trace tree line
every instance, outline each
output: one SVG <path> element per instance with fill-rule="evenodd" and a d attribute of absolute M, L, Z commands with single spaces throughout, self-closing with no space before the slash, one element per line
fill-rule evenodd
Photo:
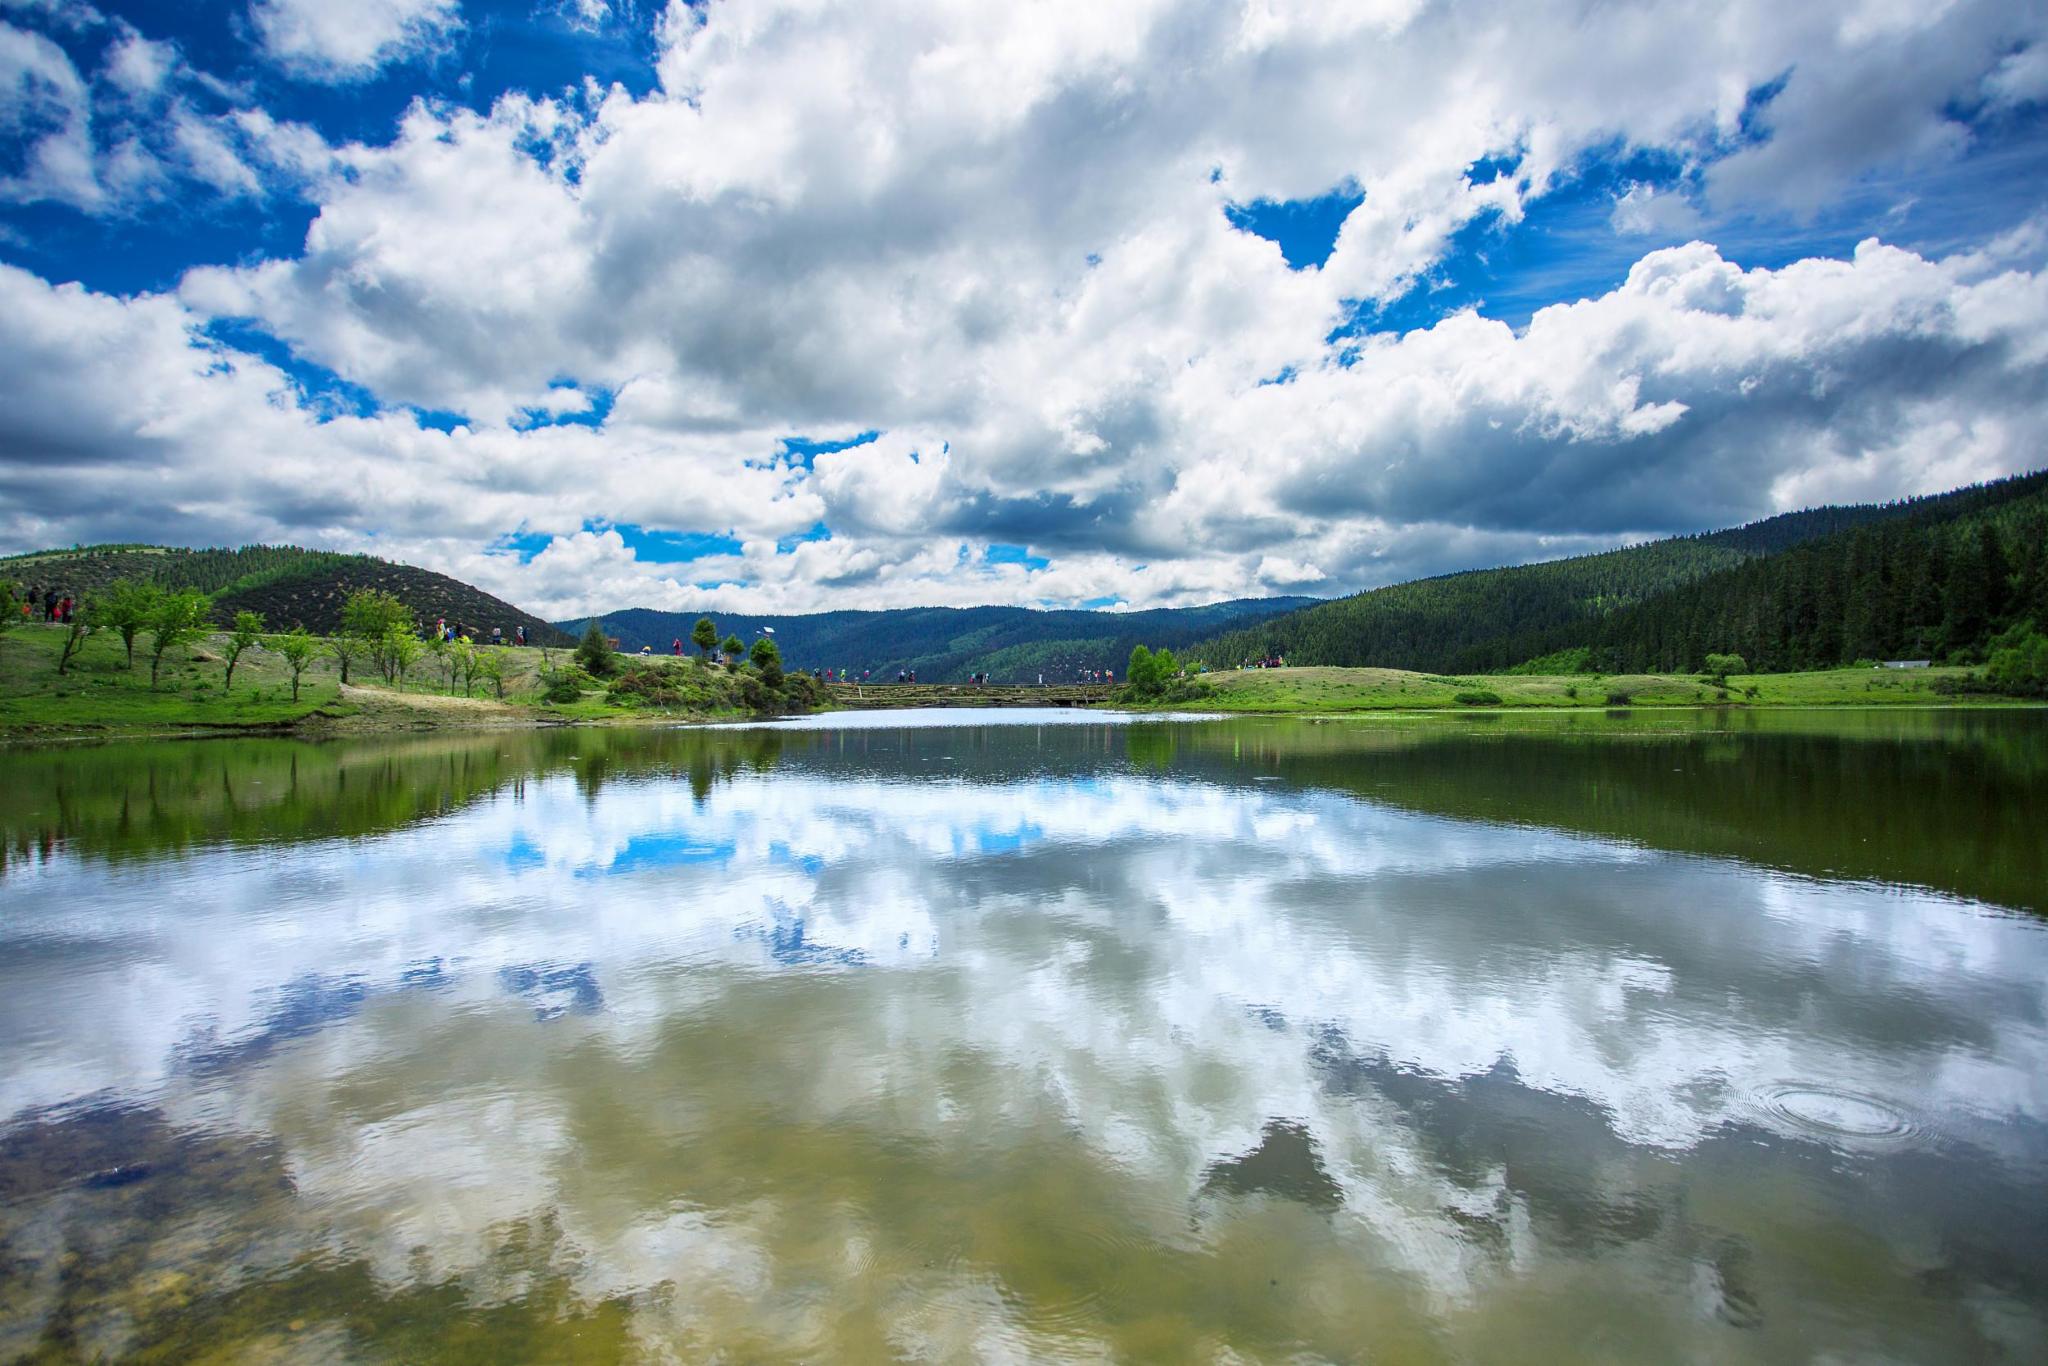
<path fill-rule="evenodd" d="M 1218 637 L 1187 652 L 1216 668 L 1280 654 L 1293 664 L 1391 667 L 1445 673 L 1502 671 L 1558 652 L 1588 651 L 1564 662 L 1609 670 L 1696 670 L 1709 652 L 1741 654 L 1762 670 L 1817 668 L 1864 658 L 1932 658 L 1971 662 L 1988 657 L 1993 636 L 2023 620 L 2048 621 L 2030 608 L 2040 509 L 2048 495 L 2048 471 L 1919 499 L 1791 513 L 1744 527 L 1541 564 L 1463 573 L 1372 590 Z M 1995 552 L 1989 559 L 1982 540 L 1960 545 L 1961 526 L 1991 525 Z"/>
<path fill-rule="evenodd" d="M 2000 652 L 2025 648 L 2048 618 L 2048 497 L 2039 495 L 1996 510 L 1945 523 L 1857 528 L 1710 576 L 1678 593 L 1667 594 L 1589 623 L 1580 633 L 1555 632 L 1541 645 L 1582 647 L 1587 667 L 1605 671 L 1683 671 L 1699 667 L 1709 651 L 1740 654 L 1754 671 L 1775 672 L 1831 668 L 1867 661 L 1922 659 L 1960 665 L 1991 664 Z"/>

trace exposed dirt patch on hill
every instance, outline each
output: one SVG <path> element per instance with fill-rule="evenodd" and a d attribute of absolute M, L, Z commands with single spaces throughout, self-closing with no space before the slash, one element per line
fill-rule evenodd
<path fill-rule="evenodd" d="M 344 683 L 339 687 L 342 700 L 365 710 L 379 707 L 421 711 L 519 714 L 515 708 L 492 699 L 433 694 L 405 693 Z"/>
<path fill-rule="evenodd" d="M 349 684 L 339 687 L 340 713 L 322 711 L 306 718 L 295 728 L 300 734 L 327 735 L 402 730 L 523 728 L 564 723 L 533 709 L 491 699 L 393 691 L 382 688 Z"/>

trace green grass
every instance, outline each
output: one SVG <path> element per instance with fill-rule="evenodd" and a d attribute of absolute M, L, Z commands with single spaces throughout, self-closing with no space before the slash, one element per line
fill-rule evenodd
<path fill-rule="evenodd" d="M 65 675 L 56 673 L 65 631 L 32 623 L 0 634 L 0 737 L 26 738 L 158 732 L 200 728 L 280 728 L 316 715 L 348 716 L 359 709 L 341 701 L 338 669 L 324 651 L 303 677 L 298 702 L 292 702 L 289 672 L 280 656 L 265 648 L 251 649 L 238 662 L 232 694 L 223 692 L 222 635 L 167 653 L 157 688 L 150 687 L 146 637 L 138 637 L 135 665 L 127 668 L 119 638 L 109 631 L 92 635 Z M 506 702 L 537 702 L 541 651 L 509 650 Z M 407 679 L 406 695 L 461 695 L 428 656 Z M 601 702 L 563 710 L 567 716 L 618 714 Z M 350 681 L 367 685 L 379 682 L 366 662 L 358 660 Z M 480 700 L 493 698 L 491 684 L 479 680 L 474 695 Z M 421 714 L 421 723 L 462 719 Z M 556 664 L 567 661 L 567 651 L 555 650 Z"/>
<path fill-rule="evenodd" d="M 157 688 L 151 689 L 144 642 L 138 639 L 135 666 L 127 668 L 120 640 L 111 633 L 94 634 L 63 676 L 56 672 L 65 631 L 57 626 L 25 625 L 0 635 L 0 732 L 17 734 L 146 731 L 198 727 L 287 725 L 323 708 L 334 709 L 338 698 L 337 680 L 330 666 L 320 665 L 306 674 L 297 704 L 291 701 L 289 673 L 281 659 L 269 651 L 251 650 L 238 663 L 232 694 L 222 693 L 223 664 L 194 656 L 218 654 L 218 637 L 166 655 Z"/>
<path fill-rule="evenodd" d="M 1937 680 L 1962 677 L 1969 671 L 1957 668 L 1898 671 L 1851 668 L 1807 673 L 1730 676 L 1725 690 L 1697 675 L 1429 675 L 1402 670 L 1321 667 L 1217 672 L 1203 677 L 1216 690 L 1209 698 L 1176 705 L 1177 710 L 1246 713 L 1327 713 L 1410 710 L 1472 710 L 1458 695 L 1493 694 L 1505 709 L 1607 708 L 1611 697 L 1626 695 L 1631 706 L 1764 706 L 1981 705 L 2000 701 L 1981 694 L 1948 694 L 1936 691 Z"/>
<path fill-rule="evenodd" d="M 651 671 L 669 685 L 665 700 L 611 695 L 600 683 L 571 703 L 549 704 L 541 696 L 542 650 L 508 648 L 503 706 L 489 681 L 477 681 L 473 708 L 429 705 L 429 698 L 465 696 L 431 655 L 422 655 L 398 696 L 387 694 L 366 661 L 357 661 L 351 682 L 379 690 L 352 703 L 341 699 L 338 669 L 324 653 L 303 678 L 299 702 L 291 701 L 289 673 L 281 657 L 262 647 L 245 653 L 237 667 L 233 694 L 223 694 L 222 635 L 167 654 L 157 688 L 150 687 L 145 642 L 138 638 L 136 665 L 127 668 L 119 638 L 108 631 L 94 634 L 63 676 L 56 671 L 65 632 L 61 628 L 31 624 L 0 634 L 0 740 L 149 734 L 198 729 L 285 729 L 315 716 L 350 717 L 356 728 L 456 726 L 542 720 L 571 722 L 711 720 L 752 715 L 742 695 L 743 672 L 660 656 L 619 655 L 619 678 Z M 553 650 L 552 662 L 558 669 L 571 663 L 570 651 Z"/>

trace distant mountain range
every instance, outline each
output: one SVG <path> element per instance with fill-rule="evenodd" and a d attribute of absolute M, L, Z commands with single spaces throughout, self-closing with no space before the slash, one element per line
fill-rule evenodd
<path fill-rule="evenodd" d="M 1372 666 L 1452 673 L 1492 672 L 1547 658 L 1546 669 L 1695 670 L 1708 652 L 1739 652 L 1758 670 L 1816 668 L 1886 657 L 1973 659 L 1997 628 L 2026 618 L 2048 627 L 2048 470 L 1920 498 L 1880 504 L 1833 506 L 1786 514 L 1741 527 L 1531 565 L 1460 573 L 1376 589 L 1228 631 L 1191 652 L 1216 667 L 1277 654 L 1296 665 Z"/>
<path fill-rule="evenodd" d="M 1134 645 L 1165 646 L 1219 668 L 1279 653 L 1292 665 L 1378 666 L 1457 674 L 1532 668 L 1547 672 L 1698 670 L 1707 653 L 1739 653 L 1758 671 L 1827 667 L 1867 658 L 1923 658 L 1975 663 L 1996 633 L 2024 620 L 2048 628 L 2048 470 L 1922 498 L 1794 512 L 1736 528 L 1566 559 L 1413 581 L 1330 601 L 1293 597 L 1235 600 L 1202 607 L 1121 612 L 1007 607 L 924 608 L 789 615 L 626 609 L 599 618 L 625 650 L 665 652 L 704 615 L 745 641 L 771 629 L 791 667 L 866 670 L 879 678 L 914 669 L 922 682 L 958 681 L 981 671 L 1002 682 L 1073 678 L 1080 670 L 1123 669 Z M 550 623 L 449 576 L 373 557 L 275 546 L 198 550 L 106 544 L 0 558 L 0 581 L 76 594 L 128 577 L 211 593 L 218 623 L 245 609 L 262 612 L 273 629 L 335 630 L 347 595 L 368 586 L 396 593 L 424 624 L 441 617 L 479 634 L 525 625 L 535 643 L 569 645 L 587 618 Z"/>
<path fill-rule="evenodd" d="M 680 638 L 688 651 L 690 633 L 700 616 L 711 615 L 722 638 L 730 632 L 750 641 L 765 628 L 772 631 L 787 662 L 794 667 L 870 670 L 877 679 L 914 669 L 921 681 L 959 681 L 982 671 L 1001 683 L 1072 678 L 1079 670 L 1113 669 L 1120 675 L 1135 644 L 1181 648 L 1225 629 L 1294 611 L 1317 601 L 1299 596 L 1238 600 L 1199 607 L 1122 612 L 1079 610 L 1044 611 L 1014 607 L 930 608 L 834 612 L 789 616 L 691 611 L 621 610 L 598 618 L 627 652 L 645 646 L 664 653 Z M 581 632 L 587 617 L 555 623 L 565 632 Z"/>
<path fill-rule="evenodd" d="M 192 550 L 128 544 L 46 551 L 0 559 L 0 579 L 74 594 L 101 588 L 120 578 L 154 582 L 170 588 L 195 588 L 212 595 L 214 621 L 226 625 L 239 610 L 262 612 L 270 629 L 282 631 L 299 624 L 317 633 L 330 633 L 339 627 L 341 608 L 350 594 L 365 587 L 394 592 L 424 624 L 443 618 L 486 636 L 495 625 L 510 639 L 516 626 L 525 625 L 535 644 L 574 643 L 545 620 L 447 575 L 379 558 L 282 546 Z"/>

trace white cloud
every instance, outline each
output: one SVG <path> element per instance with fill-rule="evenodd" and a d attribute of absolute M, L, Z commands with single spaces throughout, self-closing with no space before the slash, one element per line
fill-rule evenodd
<path fill-rule="evenodd" d="M 1667 235 L 1693 232 L 1702 225 L 1703 218 L 1679 191 L 1659 189 L 1649 184 L 1632 183 L 1615 201 L 1611 222 L 1616 232 L 1628 235 Z"/>
<path fill-rule="evenodd" d="M 178 65 L 177 49 L 170 43 L 148 39 L 131 27 L 123 25 L 123 32 L 105 59 L 104 72 L 106 79 L 132 96 L 142 97 L 154 94 L 166 83 Z"/>
<path fill-rule="evenodd" d="M 105 194 L 96 175 L 90 120 L 90 97 L 86 85 L 65 52 L 55 43 L 42 35 L 0 23 L 0 136 L 18 141 L 24 152 L 21 171 L 0 176 L 0 202 L 57 199 L 88 210 L 97 206 Z"/>
<path fill-rule="evenodd" d="M 325 0 L 255 0 L 250 13 L 267 54 L 294 74 L 318 81 L 345 82 L 366 78 L 390 63 L 409 60 L 440 48 L 461 25 L 460 0 L 349 0 L 346 4 Z"/>
<path fill-rule="evenodd" d="M 261 110 L 217 107 L 246 93 L 188 65 L 176 44 L 147 37 L 123 21 L 114 20 L 112 38 L 91 78 L 47 35 L 0 23 L 0 145 L 11 140 L 19 150 L 20 170 L 0 176 L 0 202 L 55 202 L 94 215 L 126 216 L 171 199 L 180 188 L 196 184 L 219 196 L 258 196 L 303 185 L 332 162 L 323 138 L 302 124 L 282 123 Z M 105 23 L 99 15 L 59 9 L 51 17 L 83 29 Z"/>
<path fill-rule="evenodd" d="M 1405 575 L 1591 548 L 1624 536 L 1746 519 L 1821 490 L 1921 491 L 2038 460 L 2044 255 L 2038 231 L 1943 261 L 1868 244 L 1852 258 L 1744 272 L 1705 242 L 1649 255 L 1603 296 L 1540 312 L 1523 333 L 1472 313 L 1415 332 L 1326 341 L 1357 299 L 1391 299 L 1440 268 L 1460 228 L 1513 223 L 1589 153 L 1657 148 L 1688 166 L 1689 195 L 1638 184 L 1614 204 L 1616 230 L 1711 233 L 1717 204 L 1796 214 L 1858 176 L 1956 152 L 1955 102 L 1992 89 L 2022 100 L 2040 17 L 1989 2 L 1830 17 L 1761 0 L 1716 9 L 1398 3 L 1343 10 L 1285 4 L 826 7 L 730 0 L 662 18 L 659 90 L 505 97 L 487 112 L 416 102 L 386 144 L 336 146 L 261 109 L 168 118 L 171 140 L 135 144 L 132 174 L 175 174 L 244 196 L 287 184 L 319 205 L 298 255 L 189 274 L 176 297 L 119 304 L 170 370 L 191 366 L 190 331 L 212 316 L 248 319 L 385 403 L 463 413 L 466 430 L 422 431 L 400 412 L 320 425 L 282 376 L 250 358 L 141 402 L 130 380 L 78 357 L 76 382 L 107 386 L 90 417 L 49 415 L 31 394 L 7 424 L 45 421 L 94 465 L 132 458 L 87 442 L 149 442 L 171 490 L 223 443 L 180 445 L 152 405 L 196 404 L 250 463 L 187 510 L 213 536 L 327 539 L 409 554 L 549 611 L 700 600 L 777 609 L 960 600 L 1181 602 L 1270 591 L 1340 591 Z M 1322 268 L 1290 272 L 1273 244 L 1230 226 L 1227 203 L 1316 195 L 1346 182 L 1363 192 Z M 6 534 L 16 542 L 109 535 L 125 501 L 74 508 L 28 481 Z M 617 523 L 733 535 L 747 550 L 678 568 L 647 565 L 601 528 Z M 445 33 L 456 9 L 378 8 L 352 35 Z M 1872 134 L 1853 90 L 1928 50 Z M 287 440 L 315 469 L 296 497 L 268 501 L 270 451 Z M 804 465 L 777 457 L 781 437 L 844 438 L 873 429 L 881 439 Z M 532 412 L 586 411 L 601 391 L 614 397 L 604 425 L 517 430 Z M 513 529 L 574 539 L 527 563 L 485 549 Z M 986 542 L 1023 543 L 1054 561 L 1046 571 L 980 561 Z M 71 294 L 48 309 L 98 317 L 111 302 Z M 7 337 L 26 359 L 63 332 Z M 821 520 L 833 537 L 775 552 Z M 1759 112 L 1749 92 L 1784 81 Z"/>

